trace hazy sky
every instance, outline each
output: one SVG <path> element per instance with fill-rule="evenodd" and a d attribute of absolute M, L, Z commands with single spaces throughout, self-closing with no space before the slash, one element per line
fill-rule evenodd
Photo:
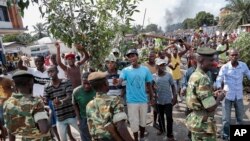
<path fill-rule="evenodd" d="M 186 18 L 192 18 L 200 11 L 204 11 L 209 12 L 215 15 L 217 17 L 220 10 L 220 9 L 226 5 L 226 0 L 143 0 L 138 6 L 139 13 L 135 13 L 133 16 L 134 20 L 135 18 L 135 23 L 132 24 L 143 24 L 143 17 L 145 9 L 146 9 L 146 14 L 144 24 L 145 26 L 152 23 L 160 25 L 163 29 L 164 29 L 167 24 L 171 24 L 179 22 L 181 22 Z M 44 20 L 42 19 L 38 9 L 38 6 L 30 4 L 32 5 L 28 7 L 30 8 L 26 10 L 25 9 L 25 14 L 23 20 L 24 26 L 28 26 L 28 30 L 32 31 L 32 25 L 34 25 L 39 22 L 44 22 Z"/>

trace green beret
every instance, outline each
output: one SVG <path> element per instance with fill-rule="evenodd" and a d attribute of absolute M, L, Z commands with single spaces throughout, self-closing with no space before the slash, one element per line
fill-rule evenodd
<path fill-rule="evenodd" d="M 197 49 L 197 53 L 202 56 L 212 56 L 216 54 L 216 50 L 208 47 L 201 47 Z"/>
<path fill-rule="evenodd" d="M 90 73 L 88 77 L 88 81 L 93 81 L 91 82 L 98 80 L 100 80 L 106 78 L 107 74 L 106 72 L 93 72 L 91 73 Z"/>
<path fill-rule="evenodd" d="M 29 77 L 33 77 L 33 75 L 28 72 L 24 70 L 18 70 L 13 74 L 12 79 L 14 79 L 18 77 L 26 77 L 24 76 Z"/>

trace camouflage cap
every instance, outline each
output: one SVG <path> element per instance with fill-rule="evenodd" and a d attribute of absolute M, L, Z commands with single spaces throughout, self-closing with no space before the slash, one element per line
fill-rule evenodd
<path fill-rule="evenodd" d="M 90 73 L 88 77 L 88 81 L 93 81 L 100 80 L 106 78 L 107 74 L 107 72 L 93 72 L 91 73 Z"/>
<path fill-rule="evenodd" d="M 18 77 L 22 77 L 20 76 L 25 77 L 23 76 L 32 77 L 34 76 L 28 72 L 24 70 L 18 70 L 13 74 L 12 79 L 14 79 Z"/>
<path fill-rule="evenodd" d="M 216 54 L 216 50 L 208 47 L 201 47 L 197 49 L 197 53 L 202 56 L 212 56 Z"/>

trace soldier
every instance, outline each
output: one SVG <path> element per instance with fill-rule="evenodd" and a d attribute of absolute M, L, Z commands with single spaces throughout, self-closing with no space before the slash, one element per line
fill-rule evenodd
<path fill-rule="evenodd" d="M 216 126 L 214 118 L 214 113 L 217 107 L 223 99 L 225 95 L 223 90 L 219 90 L 213 93 L 213 86 L 211 81 L 207 73 L 212 67 L 212 66 L 214 59 L 213 57 L 216 52 L 214 49 L 208 48 L 199 48 L 197 51 L 198 55 L 197 60 L 198 65 L 196 70 L 195 71 L 190 77 L 188 84 L 186 99 L 187 107 L 191 109 L 193 111 L 187 116 L 186 120 L 186 124 L 187 128 L 191 131 L 192 135 L 192 141 L 215 141 L 216 139 Z"/>
<path fill-rule="evenodd" d="M 34 78 L 33 75 L 24 70 L 20 70 L 16 72 L 15 72 L 13 76 L 13 78 L 17 91 L 17 93 L 13 93 L 11 97 L 6 101 L 5 100 L 4 109 L 4 113 L 5 123 L 9 133 L 9 139 L 10 141 L 14 141 L 16 135 L 21 136 L 22 136 L 22 141 L 31 141 L 29 140 L 36 141 L 47 141 L 51 140 L 50 134 L 48 133 L 49 129 L 48 114 L 45 110 L 42 99 L 38 97 L 33 97 L 32 95 L 32 91 L 34 82 Z"/>
<path fill-rule="evenodd" d="M 91 101 L 88 104 L 86 110 L 87 115 L 87 119 L 89 130 L 93 140 L 96 141 L 133 141 L 133 140 L 127 129 L 126 120 L 127 120 L 127 116 L 125 112 L 124 111 L 124 106 L 122 103 L 122 99 L 118 96 L 109 96 L 105 94 L 109 91 L 108 81 L 106 80 L 107 73 L 101 72 L 93 72 L 88 76 L 88 80 L 92 87 L 97 93 L 95 98 Z"/>

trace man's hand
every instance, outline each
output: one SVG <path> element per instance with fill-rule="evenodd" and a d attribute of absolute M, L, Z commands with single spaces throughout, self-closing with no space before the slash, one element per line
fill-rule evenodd
<path fill-rule="evenodd" d="M 173 96 L 172 103 L 173 106 L 176 105 L 177 101 L 177 95 L 176 94 Z"/>
<path fill-rule="evenodd" d="M 186 89 L 184 88 L 182 88 L 180 92 L 181 95 L 184 96 L 186 95 Z"/>
<path fill-rule="evenodd" d="M 57 106 L 61 105 L 62 103 L 63 102 L 56 97 L 53 101 L 54 105 Z"/>
<path fill-rule="evenodd" d="M 58 41 L 57 43 L 56 41 L 55 46 L 57 49 L 60 49 L 60 45 Z"/>
<path fill-rule="evenodd" d="M 218 97 L 217 98 L 217 100 L 222 101 L 224 99 L 226 92 L 227 91 L 222 90 L 218 90 L 214 92 L 214 96 Z"/>
<path fill-rule="evenodd" d="M 110 132 L 115 132 L 116 131 L 115 127 L 111 122 L 110 124 L 104 127 L 104 129 Z"/>

